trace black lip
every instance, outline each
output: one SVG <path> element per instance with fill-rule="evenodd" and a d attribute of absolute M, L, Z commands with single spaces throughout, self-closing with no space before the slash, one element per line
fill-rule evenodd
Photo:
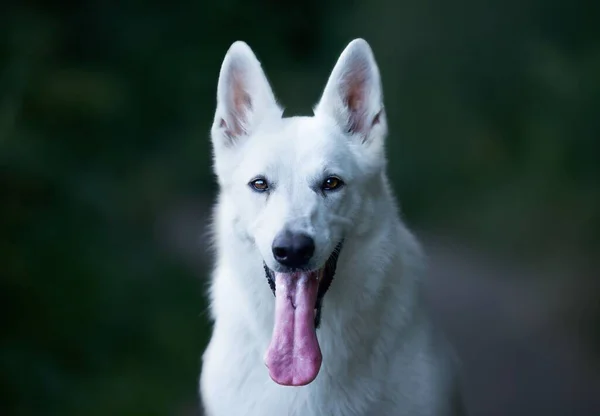
<path fill-rule="evenodd" d="M 321 319 L 321 314 L 323 299 L 330 287 L 336 271 L 338 258 L 344 242 L 342 240 L 335 248 L 324 266 L 324 274 L 319 286 L 315 308 L 316 309 L 315 322 L 315 329 L 319 328 Z M 276 296 L 276 285 L 273 271 L 263 262 L 266 277 L 270 288 L 274 296 Z"/>

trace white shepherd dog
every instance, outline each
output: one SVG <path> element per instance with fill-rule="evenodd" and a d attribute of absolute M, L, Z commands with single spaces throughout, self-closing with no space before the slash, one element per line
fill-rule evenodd
<path fill-rule="evenodd" d="M 334 68 L 312 117 L 284 117 L 257 58 L 245 42 L 235 42 L 225 56 L 218 83 L 216 114 L 211 132 L 214 155 L 214 167 L 220 188 L 213 226 L 216 258 L 210 293 L 210 309 L 214 324 L 212 337 L 204 355 L 199 387 L 207 416 L 404 416 L 442 416 L 462 414 L 462 402 L 457 393 L 453 354 L 442 336 L 432 325 L 423 306 L 420 284 L 423 258 L 419 244 L 402 222 L 386 174 L 385 142 L 387 127 L 379 70 L 368 42 L 357 38 L 346 47 Z"/>

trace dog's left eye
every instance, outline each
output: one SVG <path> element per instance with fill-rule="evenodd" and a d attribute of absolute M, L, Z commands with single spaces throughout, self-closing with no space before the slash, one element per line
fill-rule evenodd
<path fill-rule="evenodd" d="M 253 180 L 249 183 L 250 187 L 254 190 L 258 192 L 264 192 L 268 190 L 269 189 L 269 185 L 266 179 L 262 178 L 258 178 Z"/>
<path fill-rule="evenodd" d="M 325 179 L 321 187 L 322 191 L 332 191 L 340 188 L 344 185 L 343 181 L 339 178 L 334 176 L 332 176 Z"/>

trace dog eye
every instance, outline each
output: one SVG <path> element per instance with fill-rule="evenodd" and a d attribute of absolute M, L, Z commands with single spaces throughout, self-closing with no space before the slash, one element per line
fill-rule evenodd
<path fill-rule="evenodd" d="M 250 187 L 254 190 L 258 192 L 264 192 L 268 190 L 269 188 L 268 182 L 263 178 L 258 178 L 253 180 L 249 183 Z"/>
<path fill-rule="evenodd" d="M 337 189 L 343 186 L 343 181 L 335 176 L 331 176 L 331 177 L 326 178 L 321 187 L 322 191 L 332 191 Z"/>

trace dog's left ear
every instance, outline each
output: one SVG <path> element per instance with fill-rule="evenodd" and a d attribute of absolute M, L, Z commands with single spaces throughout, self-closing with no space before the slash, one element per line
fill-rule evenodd
<path fill-rule="evenodd" d="M 384 111 L 382 90 L 379 70 L 369 44 L 363 39 L 358 38 L 350 42 L 339 58 L 329 78 L 320 101 L 315 109 L 315 115 L 331 117 L 344 133 L 354 136 L 358 136 L 365 144 L 376 138 L 383 139 L 387 131 L 387 126 Z"/>

